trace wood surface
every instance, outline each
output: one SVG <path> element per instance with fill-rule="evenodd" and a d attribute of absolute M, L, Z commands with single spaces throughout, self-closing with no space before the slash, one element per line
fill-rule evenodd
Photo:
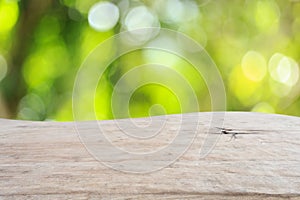
<path fill-rule="evenodd" d="M 171 143 L 177 126 L 181 128 L 183 134 L 197 133 L 196 137 L 191 145 L 178 159 L 161 169 L 146 173 L 129 173 L 109 167 L 109 157 L 113 158 L 111 164 L 131 163 L 130 157 L 121 159 L 112 152 L 102 152 L 108 160 L 99 161 L 82 141 L 80 134 L 85 131 L 92 134 L 96 139 L 99 132 L 95 121 L 77 122 L 35 122 L 0 119 L 0 200 L 5 199 L 283 199 L 300 199 L 300 118 L 281 115 L 239 112 L 227 112 L 225 113 L 194 113 L 153 117 L 152 122 L 168 121 L 159 132 L 158 139 L 154 138 L 139 142 L 122 137 L 120 127 L 130 127 L 127 131 L 133 129 L 130 119 L 125 119 L 99 122 L 103 132 L 111 137 L 111 142 L 116 146 L 132 151 L 148 151 L 168 144 L 183 145 L 179 142 Z M 168 156 L 157 158 L 154 162 L 152 157 L 146 157 L 132 162 L 140 163 L 141 169 L 145 166 L 155 169 L 163 162 L 158 159 L 168 159 Z M 211 151 L 205 156 L 201 156 L 200 150 L 204 148 L 209 136 L 215 143 Z M 150 118 L 136 119 L 136 122 L 145 125 L 143 134 L 151 133 L 156 127 L 146 127 Z M 218 121 L 210 121 L 215 114 L 221 117 Z M 193 124 L 199 122 L 196 129 Z M 219 128 L 227 128 L 225 132 Z M 126 172 L 126 166 L 120 165 L 115 166 L 123 166 Z"/>

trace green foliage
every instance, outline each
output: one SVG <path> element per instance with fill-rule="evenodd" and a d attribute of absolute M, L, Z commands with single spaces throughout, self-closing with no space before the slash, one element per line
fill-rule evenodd
<path fill-rule="evenodd" d="M 164 2 L 159 0 L 151 1 L 144 1 L 128 1 L 131 7 L 142 5 L 146 5 L 152 12 L 157 14 L 161 27 L 171 29 L 182 32 L 192 38 L 204 47 L 217 65 L 223 78 L 226 89 L 228 110 L 237 110 L 278 113 L 300 116 L 299 62 L 300 58 L 300 5 L 297 1 L 275 0 L 236 0 L 226 1 L 222 0 L 206 1 L 194 0 L 189 6 L 198 5 L 187 12 L 180 11 L 182 15 L 175 16 L 174 12 L 168 22 L 167 13 L 160 10 Z M 121 10 L 120 19 L 113 29 L 103 32 L 95 31 L 88 21 L 88 10 L 98 1 L 92 0 L 71 0 L 51 1 L 46 7 L 32 6 L 33 0 L 26 2 L 10 0 L 0 0 L 0 110 L 0 116 L 14 118 L 30 120 L 73 120 L 72 109 L 72 92 L 76 74 L 84 60 L 97 45 L 121 31 L 124 23 L 126 12 Z M 192 65 L 179 56 L 166 52 L 154 50 L 133 51 L 112 62 L 99 82 L 95 93 L 94 106 L 95 114 L 85 113 L 86 100 L 82 97 L 82 111 L 83 119 L 93 119 L 92 114 L 98 119 L 111 119 L 116 117 L 111 109 L 111 100 L 114 87 L 122 76 L 135 67 L 141 65 L 147 60 L 167 66 L 180 74 L 188 81 L 195 92 L 199 102 L 199 111 L 212 111 L 210 96 L 206 84 L 200 74 L 196 72 Z M 143 86 L 137 89 L 132 96 L 128 105 L 130 116 L 135 117 L 176 113 L 181 113 L 181 106 L 180 101 L 189 101 L 189 97 L 179 101 L 177 94 L 169 88 L 157 84 Z M 118 49 L 112 45 L 111 49 L 102 53 L 100 57 L 94 58 L 94 63 L 109 59 Z M 181 3 L 188 2 L 177 0 L 176 5 Z M 157 71 L 157 75 L 162 75 L 163 71 Z M 127 1 L 113 1 L 121 4 Z M 18 93 L 15 97 L 11 98 L 14 93 Z"/>

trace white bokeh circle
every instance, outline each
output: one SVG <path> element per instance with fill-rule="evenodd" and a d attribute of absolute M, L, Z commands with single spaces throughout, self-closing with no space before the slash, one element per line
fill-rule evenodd
<path fill-rule="evenodd" d="M 88 16 L 88 21 L 91 27 L 98 31 L 107 31 L 113 28 L 117 23 L 119 19 L 120 14 L 119 12 L 119 8 L 114 4 L 110 2 L 104 1 L 94 4 L 89 11 Z"/>

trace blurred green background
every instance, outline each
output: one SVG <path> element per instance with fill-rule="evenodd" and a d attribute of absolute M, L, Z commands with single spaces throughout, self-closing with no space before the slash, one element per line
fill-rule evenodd
<path fill-rule="evenodd" d="M 88 54 L 101 42 L 122 31 L 142 27 L 162 27 L 185 33 L 202 45 L 217 65 L 224 80 L 227 98 L 227 111 L 250 111 L 276 113 L 300 116 L 300 95 L 299 72 L 300 50 L 300 2 L 296 0 L 142 0 L 119 0 L 104 2 L 97 0 L 19 0 L 0 0 L 0 117 L 30 120 L 73 120 L 72 109 L 72 90 L 78 69 Z M 95 97 L 95 111 L 98 119 L 114 119 L 110 105 L 111 95 L 115 84 L 124 73 L 135 66 L 143 64 L 145 60 L 150 59 L 172 67 L 182 74 L 191 84 L 197 95 L 200 111 L 211 111 L 211 100 L 206 87 L 200 75 L 182 59 L 166 52 L 149 52 L 137 51 L 124 55 L 111 64 L 100 81 Z M 180 103 L 174 94 L 168 88 L 154 84 L 138 88 L 131 98 L 129 108 L 132 117 L 148 116 L 150 108 L 150 115 L 180 112 Z M 103 52 L 99 60 L 112 56 L 113 50 L 108 53 Z M 150 107 L 161 103 L 165 111 L 159 107 Z M 153 35 L 147 38 L 154 38 L 156 33 L 146 33 Z M 177 44 L 173 37 L 170 43 Z M 83 111 L 86 102 L 82 100 Z M 90 119 L 88 114 L 84 119 Z M 139 41 L 139 35 L 135 40 Z"/>

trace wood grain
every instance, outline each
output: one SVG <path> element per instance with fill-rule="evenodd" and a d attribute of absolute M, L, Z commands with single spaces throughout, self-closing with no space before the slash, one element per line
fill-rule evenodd
<path fill-rule="evenodd" d="M 179 125 L 184 135 L 197 131 L 197 136 L 187 151 L 174 162 L 160 170 L 149 173 L 127 173 L 109 168 L 104 163 L 99 161 L 88 152 L 89 148 L 82 143 L 76 130 L 80 129 L 96 135 L 99 131 L 93 122 L 32 122 L 0 119 L 0 199 L 144 199 L 279 199 L 283 198 L 294 199 L 300 199 L 300 118 L 280 115 L 236 112 L 226 112 L 223 127 L 232 129 L 238 133 L 234 139 L 231 134 L 221 134 L 221 130 L 217 129 L 210 120 L 213 113 L 195 113 L 153 117 L 153 121 L 168 121 L 158 135 L 139 143 L 122 136 L 120 125 L 125 128 L 128 123 L 129 130 L 133 129 L 129 119 L 106 121 L 99 122 L 103 129 L 103 132 L 111 137 L 111 141 L 114 145 L 129 151 L 145 152 L 168 144 L 177 145 L 183 145 L 179 142 L 173 144 L 171 138 L 176 131 L 175 127 L 182 122 L 181 117 L 189 122 Z M 203 142 L 207 140 L 208 134 L 218 136 L 216 143 L 212 151 L 206 157 L 200 157 L 199 151 L 203 146 Z M 154 164 L 146 155 L 144 160 L 135 161 L 143 166 L 148 162 L 155 167 L 161 163 L 159 159 L 168 159 L 167 157 L 159 158 Z M 107 152 L 102 152 L 108 157 L 112 157 L 114 162 L 126 163 L 126 160 L 117 160 L 118 156 Z M 145 125 L 149 122 L 149 118 L 137 119 L 138 123 Z M 155 127 L 145 128 L 143 135 L 153 132 Z M 201 120 L 196 131 L 191 124 L 195 123 L 195 119 Z"/>

